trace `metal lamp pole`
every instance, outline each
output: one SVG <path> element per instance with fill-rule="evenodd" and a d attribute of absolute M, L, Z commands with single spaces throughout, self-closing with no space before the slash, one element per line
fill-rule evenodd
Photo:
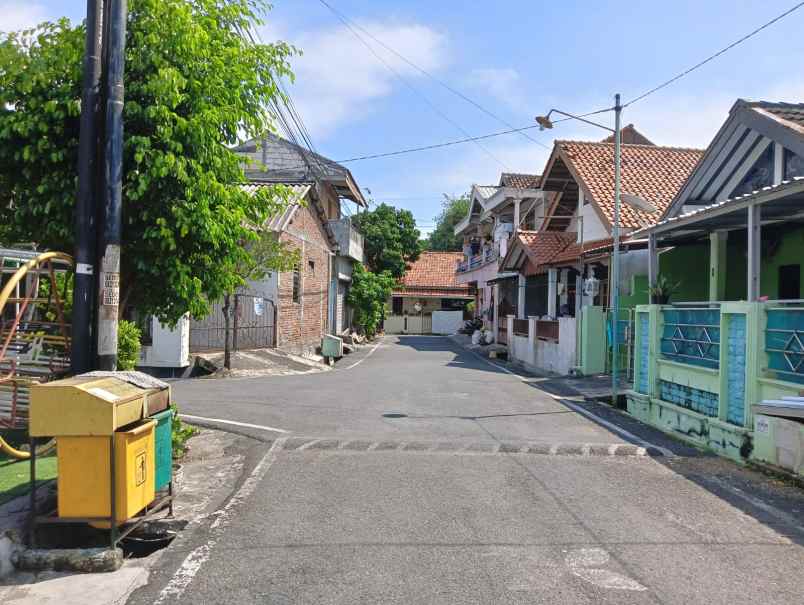
<path fill-rule="evenodd" d="M 572 114 L 555 109 L 551 109 L 546 115 L 535 117 L 542 130 L 552 129 L 554 124 L 550 119 L 551 113 L 556 113 L 566 116 L 566 119 L 574 119 L 614 133 L 615 194 L 614 207 L 614 219 L 612 228 L 613 244 L 612 266 L 610 273 L 611 307 L 613 317 L 612 324 L 612 360 L 611 364 L 612 376 L 612 404 L 616 404 L 618 385 L 618 318 L 619 314 L 620 230 L 621 186 L 621 119 L 622 107 L 620 94 L 616 94 L 614 110 L 615 114 L 615 128 L 613 129 L 580 116 Z M 631 196 L 638 202 L 637 196 Z"/>
<path fill-rule="evenodd" d="M 615 94 L 615 131 L 614 136 L 615 148 L 614 152 L 615 170 L 615 185 L 614 218 L 612 229 L 613 241 L 612 267 L 610 281 L 612 292 L 612 312 L 613 316 L 612 325 L 612 404 L 616 406 L 618 393 L 618 367 L 619 363 L 618 354 L 619 288 L 620 260 L 620 215 L 621 193 L 621 116 L 622 110 L 620 94 Z"/>

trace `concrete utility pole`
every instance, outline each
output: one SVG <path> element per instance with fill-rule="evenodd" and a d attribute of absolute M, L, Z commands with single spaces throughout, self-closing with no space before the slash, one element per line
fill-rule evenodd
<path fill-rule="evenodd" d="M 103 0 L 87 0 L 86 38 L 83 68 L 78 174 L 78 193 L 75 218 L 75 235 L 76 239 L 74 296 L 71 353 L 71 369 L 74 374 L 83 373 L 92 369 L 92 327 L 95 296 L 94 269 L 97 238 L 96 218 L 98 193 L 97 164 L 96 159 L 99 141 L 99 119 L 102 67 L 101 56 L 103 48 L 102 21 Z"/>
<path fill-rule="evenodd" d="M 127 0 L 110 0 L 107 54 L 105 141 L 105 193 L 103 209 L 103 225 L 99 247 L 100 263 L 97 328 L 98 367 L 103 370 L 117 370 L 118 322 L 120 295 L 120 260 L 122 233 L 123 110 L 124 90 L 123 79 L 124 71 Z"/>

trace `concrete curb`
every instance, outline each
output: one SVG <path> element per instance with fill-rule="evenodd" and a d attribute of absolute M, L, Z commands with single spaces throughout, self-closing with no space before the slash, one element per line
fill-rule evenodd
<path fill-rule="evenodd" d="M 25 571 L 37 572 L 44 571 L 68 571 L 84 573 L 115 572 L 122 567 L 124 559 L 122 550 L 118 548 L 113 549 L 105 548 L 90 548 L 86 549 L 30 549 L 18 551 L 12 555 L 12 561 L 17 569 Z"/>

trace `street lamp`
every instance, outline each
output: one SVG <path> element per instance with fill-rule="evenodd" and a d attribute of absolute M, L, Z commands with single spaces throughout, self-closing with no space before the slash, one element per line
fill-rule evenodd
<path fill-rule="evenodd" d="M 619 227 L 620 223 L 621 181 L 621 118 L 622 108 L 620 94 L 615 94 L 615 106 L 609 110 L 615 111 L 615 126 L 613 130 L 607 126 L 585 119 L 585 117 L 567 113 L 553 108 L 546 115 L 535 118 L 541 130 L 553 128 L 554 124 L 550 119 L 551 114 L 556 113 L 564 116 L 568 119 L 574 119 L 614 133 L 615 192 L 614 219 L 612 228 L 613 242 L 612 268 L 610 278 L 612 286 L 612 368 L 612 404 L 616 406 L 618 386 L 618 341 L 619 287 L 620 259 L 619 255 L 620 239 Z"/>

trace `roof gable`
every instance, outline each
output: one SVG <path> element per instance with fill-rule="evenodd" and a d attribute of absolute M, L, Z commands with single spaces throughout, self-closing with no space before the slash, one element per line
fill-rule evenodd
<path fill-rule="evenodd" d="M 659 209 L 659 213 L 646 213 L 625 204 L 621 204 L 620 225 L 628 229 L 635 229 L 657 220 L 669 205 L 704 153 L 697 149 L 635 144 L 622 144 L 622 192 L 640 197 L 650 202 Z M 572 177 L 583 190 L 585 199 L 594 204 L 605 225 L 610 228 L 614 221 L 614 144 L 606 142 L 568 141 L 556 141 L 556 146 L 549 165 L 551 170 L 556 166 L 564 166 Z M 555 202 L 553 211 L 574 212 L 575 209 Z M 545 181 L 549 182 L 552 177 L 548 178 L 546 170 Z"/>
<path fill-rule="evenodd" d="M 297 183 L 308 183 L 314 181 L 322 181 L 332 184 L 340 196 L 365 206 L 366 202 L 350 171 L 344 166 L 317 153 L 313 152 L 272 133 L 268 133 L 259 140 L 252 139 L 234 148 L 234 152 L 250 160 L 244 169 L 248 179 L 266 182 Z"/>
<path fill-rule="evenodd" d="M 677 194 L 663 217 L 677 216 L 682 213 L 685 205 L 706 205 L 727 199 L 734 194 L 735 189 L 754 168 L 759 160 L 777 143 L 800 157 L 804 157 L 804 104 L 776 103 L 762 101 L 752 102 L 740 99 L 732 106 L 728 117 L 711 142 L 698 166 Z"/>

